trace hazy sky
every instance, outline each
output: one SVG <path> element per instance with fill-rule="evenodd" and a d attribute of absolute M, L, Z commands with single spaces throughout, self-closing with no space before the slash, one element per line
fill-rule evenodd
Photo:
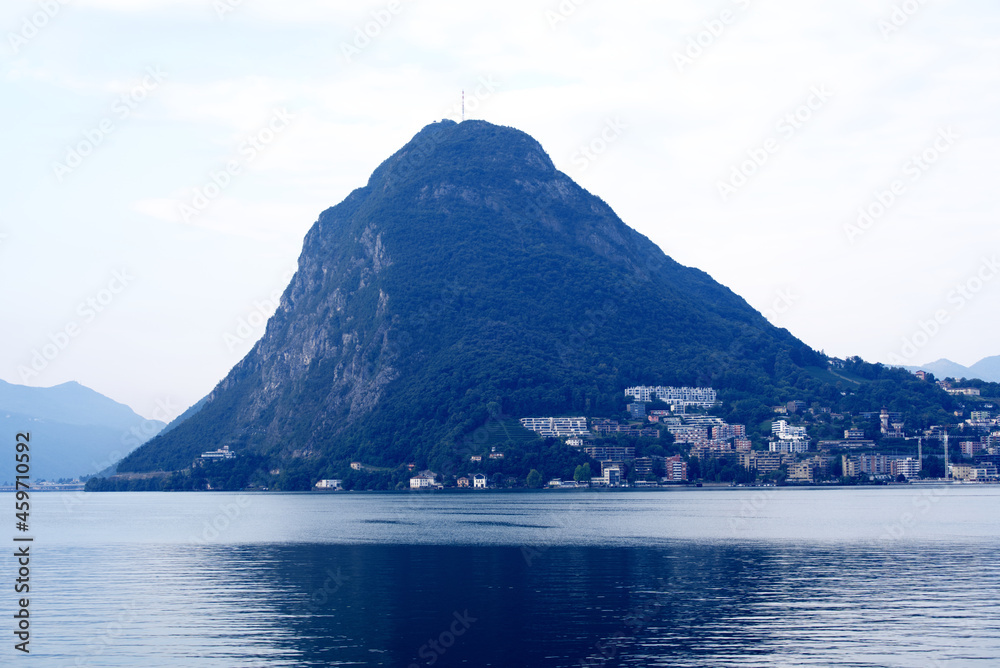
<path fill-rule="evenodd" d="M 0 379 L 43 387 L 75 379 L 151 417 L 169 418 L 208 392 L 254 344 L 295 266 L 303 237 L 320 212 L 365 183 L 373 169 L 429 122 L 459 115 L 460 91 L 466 90 L 468 116 L 519 128 L 539 140 L 557 165 L 681 263 L 703 269 L 810 345 L 832 355 L 917 364 L 945 357 L 966 365 L 996 353 L 1000 299 L 998 161 L 1000 154 L 1000 10 L 994 1 L 900 0 L 747 0 L 638 2 L 625 0 L 325 2 L 302 0 L 5 0 L 0 8 L 3 161 L 0 165 L 0 278 L 3 288 Z"/>

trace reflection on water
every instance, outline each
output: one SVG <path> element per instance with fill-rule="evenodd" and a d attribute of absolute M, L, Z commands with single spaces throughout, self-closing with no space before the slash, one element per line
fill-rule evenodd
<path fill-rule="evenodd" d="M 713 492 L 682 498 L 669 495 L 534 495 L 429 497 L 415 508 L 399 497 L 259 496 L 211 543 L 186 540 L 226 502 L 226 495 L 97 495 L 70 514 L 46 500 L 49 525 L 39 534 L 33 574 L 33 665 L 72 666 L 707 666 L 990 666 L 1000 654 L 1000 564 L 994 519 L 1000 495 L 950 493 L 896 539 L 880 539 L 917 492 L 882 496 L 878 507 L 863 495 L 840 497 L 858 506 L 850 512 L 832 509 L 825 498 L 805 490 L 782 493 L 748 520 L 765 539 L 738 535 L 747 529 L 730 521 L 746 498 Z M 825 541 L 809 538 L 820 530 L 795 525 L 808 511 L 833 526 Z M 831 539 L 848 520 L 866 540 Z M 141 516 L 166 517 L 172 505 L 178 520 L 142 527 Z M 395 545 L 385 537 L 420 533 L 424 536 Z M 720 535 L 687 537 L 693 524 Z M 921 538 L 920 522 L 939 529 L 932 538 Z"/>

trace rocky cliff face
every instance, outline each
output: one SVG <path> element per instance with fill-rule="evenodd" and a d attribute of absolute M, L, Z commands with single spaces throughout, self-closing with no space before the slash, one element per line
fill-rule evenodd
<path fill-rule="evenodd" d="M 786 332 L 774 328 L 744 301 L 700 271 L 677 264 L 616 216 L 609 206 L 558 171 L 539 144 L 525 133 L 477 121 L 429 125 L 375 171 L 367 184 L 321 215 L 306 237 L 298 268 L 261 340 L 213 391 L 200 411 L 123 462 L 120 471 L 185 467 L 203 449 L 225 445 L 281 460 L 312 460 L 317 471 L 352 458 L 388 465 L 417 460 L 425 464 L 455 455 L 453 445 L 489 419 L 488 404 L 511 416 L 566 412 L 608 413 L 618 409 L 624 386 L 640 383 L 713 384 L 737 389 L 762 388 L 817 355 Z"/>

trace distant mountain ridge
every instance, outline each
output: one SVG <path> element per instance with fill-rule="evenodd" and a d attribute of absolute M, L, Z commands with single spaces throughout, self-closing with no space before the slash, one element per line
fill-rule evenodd
<path fill-rule="evenodd" d="M 978 379 L 989 382 L 1000 382 L 1000 355 L 985 358 L 969 367 L 964 366 L 946 359 L 942 359 L 920 366 L 908 366 L 902 367 L 912 372 L 922 370 L 932 373 L 939 379 L 950 377 L 958 379 L 964 378 L 969 379 Z"/>
<path fill-rule="evenodd" d="M 161 431 L 165 423 L 143 418 L 130 408 L 76 382 L 70 382 L 47 388 L 16 385 L 0 380 L 0 424 L 10 443 L 18 432 L 31 431 L 31 474 L 33 479 L 51 480 L 97 474 Z M 14 468 L 13 457 L 0 458 L 0 482 L 13 480 Z"/>

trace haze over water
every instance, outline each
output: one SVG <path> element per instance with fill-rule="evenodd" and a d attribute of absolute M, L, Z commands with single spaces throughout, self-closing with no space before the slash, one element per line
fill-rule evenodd
<path fill-rule="evenodd" d="M 32 666 L 155 666 L 615 666 L 991 666 L 1000 654 L 1000 550 L 996 521 L 1000 488 L 967 486 L 858 489 L 712 489 L 636 493 L 407 494 L 159 494 L 37 495 L 33 597 Z"/>

